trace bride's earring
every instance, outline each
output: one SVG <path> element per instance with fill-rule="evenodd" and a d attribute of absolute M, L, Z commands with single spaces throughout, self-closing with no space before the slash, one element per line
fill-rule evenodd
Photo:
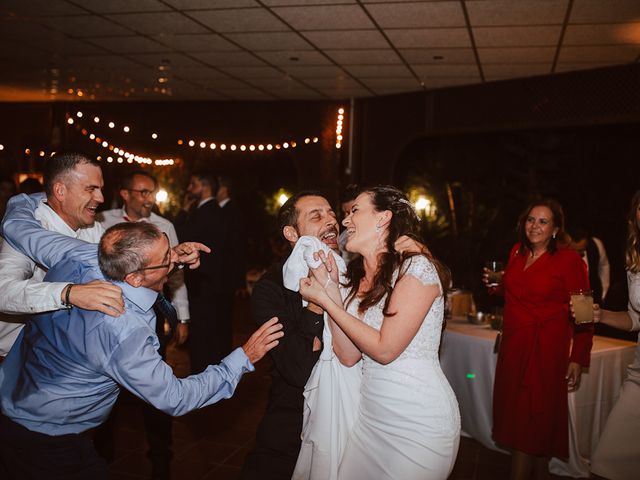
<path fill-rule="evenodd" d="M 376 225 L 375 227 L 375 231 L 378 235 L 380 234 L 382 229 L 380 225 Z"/>

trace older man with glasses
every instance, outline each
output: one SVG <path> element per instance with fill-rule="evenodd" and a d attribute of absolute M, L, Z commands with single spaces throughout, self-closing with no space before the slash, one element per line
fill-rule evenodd
<path fill-rule="evenodd" d="M 210 251 L 205 245 L 190 242 L 171 248 L 168 239 L 154 226 L 148 223 L 121 223 L 107 230 L 98 246 L 44 230 L 32 214 L 37 204 L 24 195 L 13 199 L 3 223 L 3 235 L 13 247 L 49 269 L 46 280 L 69 282 L 70 288 L 77 283 L 104 279 L 114 282 L 122 289 L 126 311 L 118 317 L 78 308 L 40 314 L 28 323 L 0 369 L 0 459 L 9 478 L 45 478 L 52 479 L 89 478 L 96 480 L 108 478 L 106 464 L 96 453 L 87 433 L 105 420 L 118 396 L 120 386 L 166 413 L 177 416 L 230 397 L 243 374 L 254 369 L 253 364 L 277 344 L 282 335 L 281 326 L 275 317 L 258 329 L 242 347 L 235 350 L 218 365 L 210 365 L 200 374 L 179 380 L 157 352 L 159 341 L 154 331 L 156 318 L 153 306 L 162 301 L 161 292 L 169 273 L 177 263 L 187 263 L 191 269 L 199 265 L 199 251 Z"/>
<path fill-rule="evenodd" d="M 158 185 L 156 178 L 148 172 L 141 170 L 133 170 L 123 177 L 119 194 L 123 203 L 123 207 L 101 212 L 96 219 L 105 229 L 122 222 L 148 222 L 159 228 L 166 236 L 172 248 L 179 244 L 175 228 L 171 222 L 153 211 Z M 163 306 L 163 314 L 158 316 L 156 324 L 156 332 L 160 341 L 159 353 L 165 360 L 167 342 L 173 337 L 178 345 L 182 345 L 188 339 L 190 317 L 188 295 L 183 271 L 176 271 L 175 275 L 171 275 L 167 283 L 168 294 L 175 313 L 166 299 L 156 307 Z M 145 403 L 143 411 L 145 430 L 149 448 L 148 456 L 152 464 L 152 479 L 170 479 L 170 464 L 172 456 L 172 418 Z M 101 455 L 110 460 L 114 457 L 113 415 L 96 436 L 96 444 Z M 170 325 L 169 329 L 165 329 L 165 323 Z M 151 269 L 158 267 L 145 267 Z M 164 334 L 168 331 L 169 335 Z"/>

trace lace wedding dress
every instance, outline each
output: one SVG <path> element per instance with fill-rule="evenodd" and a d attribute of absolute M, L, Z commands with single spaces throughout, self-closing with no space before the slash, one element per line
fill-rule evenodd
<path fill-rule="evenodd" d="M 402 354 L 389 364 L 383 365 L 363 354 L 362 379 L 358 414 L 348 438 L 343 456 L 340 463 L 338 477 L 342 480 L 367 479 L 371 480 L 388 479 L 401 480 L 424 479 L 434 480 L 447 478 L 454 465 L 458 449 L 460 430 L 460 416 L 456 398 L 441 369 L 438 355 L 445 305 L 441 294 L 434 302 L 414 338 Z M 414 256 L 404 264 L 403 275 L 413 276 L 425 285 L 440 284 L 436 269 L 425 256 Z M 379 330 L 383 322 L 384 297 L 378 304 L 368 309 L 361 318 L 367 324 Z M 348 312 L 358 317 L 358 300 L 354 299 L 349 306 Z"/>

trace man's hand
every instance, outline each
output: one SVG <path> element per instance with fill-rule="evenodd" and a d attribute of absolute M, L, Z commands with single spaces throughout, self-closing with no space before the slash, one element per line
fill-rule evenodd
<path fill-rule="evenodd" d="M 109 282 L 97 280 L 84 284 L 74 284 L 69 293 L 69 301 L 73 305 L 81 309 L 98 311 L 114 317 L 117 317 L 124 313 L 124 303 L 121 288 Z M 66 290 L 63 289 L 63 295 Z"/>
<path fill-rule="evenodd" d="M 426 255 L 430 253 L 429 249 L 423 244 L 417 241 L 410 237 L 403 235 L 397 239 L 394 245 L 395 250 L 401 254 L 407 253 L 422 254 Z"/>
<path fill-rule="evenodd" d="M 174 335 L 175 344 L 179 346 L 184 344 L 188 338 L 189 332 L 189 327 L 188 323 L 178 323 L 175 330 Z"/>
<path fill-rule="evenodd" d="M 189 269 L 195 269 L 199 267 L 200 263 L 200 252 L 210 253 L 211 251 L 209 247 L 201 243 L 195 242 L 184 242 L 172 248 L 173 250 L 178 256 L 178 263 L 185 265 L 189 265 Z"/>
<path fill-rule="evenodd" d="M 188 193 L 184 197 L 182 205 L 182 209 L 187 212 L 192 208 L 196 201 L 195 197 Z"/>
<path fill-rule="evenodd" d="M 242 346 L 242 348 L 252 364 L 254 364 L 264 356 L 268 351 L 277 346 L 279 342 L 278 339 L 285 335 L 282 331 L 282 324 L 278 323 L 278 317 L 273 317 L 252 334 L 248 341 Z"/>

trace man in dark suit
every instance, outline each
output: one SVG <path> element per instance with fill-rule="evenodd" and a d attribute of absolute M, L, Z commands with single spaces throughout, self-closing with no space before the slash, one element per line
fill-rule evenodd
<path fill-rule="evenodd" d="M 274 315 L 279 317 L 285 334 L 277 347 L 270 352 L 273 361 L 272 382 L 267 410 L 258 428 L 255 447 L 247 458 L 242 474 L 243 480 L 256 479 L 265 480 L 290 479 L 300 450 L 303 414 L 303 393 L 305 385 L 322 350 L 323 310 L 312 303 L 303 308 L 301 294 L 285 289 L 281 271 L 286 258 L 272 267 L 254 286 L 251 299 L 254 317 L 258 324 L 262 324 Z M 284 237 L 293 246 L 300 236 L 308 235 L 315 236 L 332 249 L 338 250 L 338 226 L 335 214 L 327 200 L 319 192 L 303 191 L 290 198 L 279 211 L 278 218 L 279 227 Z"/>
<path fill-rule="evenodd" d="M 208 246 L 213 251 L 203 259 L 199 269 L 185 271 L 185 282 L 187 287 L 191 318 L 190 327 L 190 336 L 187 344 L 190 355 L 192 373 L 199 373 L 211 364 L 216 364 L 231 351 L 231 343 L 225 340 L 230 334 L 230 319 L 226 311 L 226 301 L 229 279 L 225 277 L 224 257 L 232 240 L 224 228 L 224 219 L 222 211 L 216 201 L 217 181 L 214 175 L 205 172 L 194 172 L 191 176 L 183 206 L 174 223 L 180 240 L 193 239 Z"/>

